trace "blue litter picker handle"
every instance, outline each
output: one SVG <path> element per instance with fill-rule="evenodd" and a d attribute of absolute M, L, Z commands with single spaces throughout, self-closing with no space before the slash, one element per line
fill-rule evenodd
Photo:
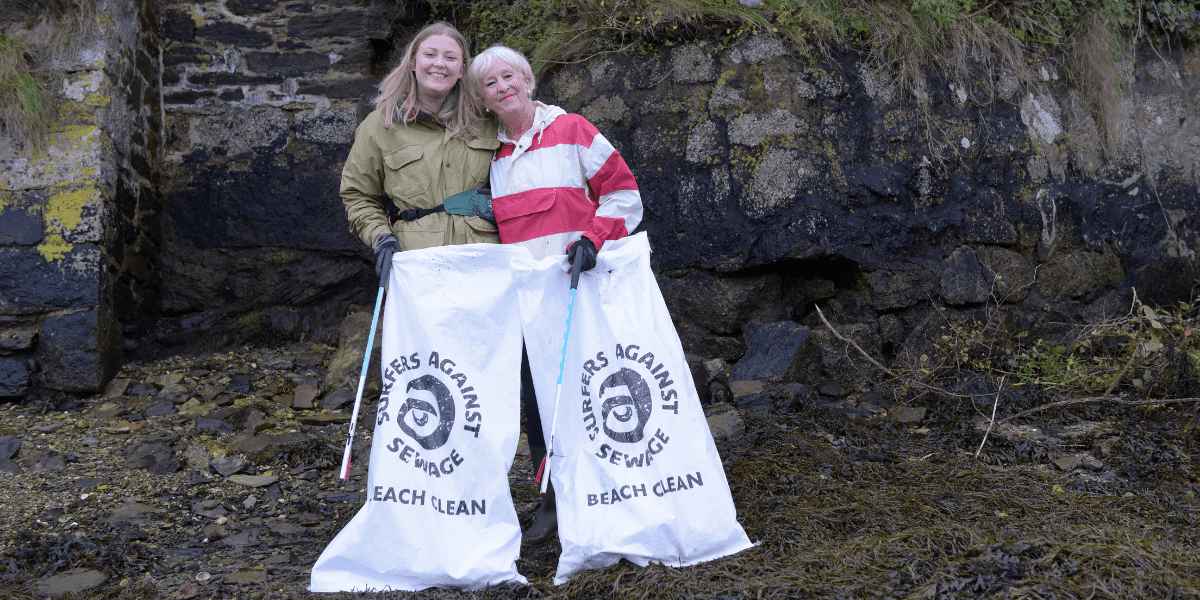
<path fill-rule="evenodd" d="M 574 261 L 572 265 L 569 301 L 563 345 L 554 404 L 551 433 L 548 446 L 548 454 L 543 460 L 543 464 L 539 466 L 538 470 L 541 486 L 541 493 L 546 494 L 550 480 L 550 459 L 555 456 L 555 444 L 556 432 L 567 348 L 573 314 L 574 303 L 580 275 L 583 256 L 583 252 L 576 252 Z"/>

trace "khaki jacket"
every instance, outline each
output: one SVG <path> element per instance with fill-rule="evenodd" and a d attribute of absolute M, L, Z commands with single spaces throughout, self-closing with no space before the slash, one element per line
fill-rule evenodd
<path fill-rule="evenodd" d="M 389 228 L 384 193 L 400 210 L 433 208 L 453 194 L 486 186 L 491 159 L 498 146 L 495 123 L 488 121 L 480 126 L 478 137 L 470 141 L 452 137 L 441 124 L 420 118 L 406 125 L 398 121 L 389 129 L 384 129 L 381 112 L 377 108 L 358 126 L 352 148 L 343 169 L 340 190 L 351 231 L 372 249 L 379 234 L 391 230 L 403 250 L 468 243 L 500 243 L 496 226 L 481 218 L 434 213 L 413 221 L 397 221 Z"/>

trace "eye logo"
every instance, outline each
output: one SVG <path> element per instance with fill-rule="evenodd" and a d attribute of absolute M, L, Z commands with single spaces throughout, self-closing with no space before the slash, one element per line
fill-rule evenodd
<path fill-rule="evenodd" d="M 639 443 L 644 437 L 644 429 L 652 412 L 652 403 L 649 386 L 641 375 L 629 368 L 623 368 L 604 379 L 599 388 L 599 396 L 602 402 L 601 409 L 602 430 L 615 442 L 624 443 Z"/>
<path fill-rule="evenodd" d="M 407 386 L 407 398 L 397 412 L 397 423 L 401 429 L 426 450 L 433 450 L 440 447 L 446 443 L 455 420 L 455 406 L 450 390 L 436 376 L 427 374 L 409 382 Z"/>

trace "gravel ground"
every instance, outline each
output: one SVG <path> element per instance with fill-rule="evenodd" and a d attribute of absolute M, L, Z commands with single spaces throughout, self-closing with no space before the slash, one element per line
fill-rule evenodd
<path fill-rule="evenodd" d="M 1179 403 L 1151 413 L 1085 408 L 1037 424 L 991 431 L 985 452 L 975 457 L 985 423 L 960 407 L 932 407 L 920 422 L 898 422 L 886 408 L 811 405 L 787 416 L 716 410 L 729 437 L 718 440 L 742 524 L 760 546 L 733 557 L 684 569 L 620 565 L 587 573 L 564 586 L 551 585 L 559 545 L 524 549 L 517 567 L 532 583 L 468 593 L 435 589 L 415 597 L 461 598 L 578 597 L 1114 597 L 1200 597 L 1200 505 L 1197 501 L 1196 430 L 1187 423 L 1194 409 Z M 364 500 L 371 406 L 366 406 L 349 483 L 336 479 L 353 394 L 317 393 L 334 349 L 309 343 L 128 365 L 104 394 L 83 398 L 51 394 L 23 404 L 0 404 L 0 598 L 287 598 L 316 597 L 306 591 L 311 564 Z M 519 453 L 509 479 L 523 527 L 538 504 L 528 455 Z"/>

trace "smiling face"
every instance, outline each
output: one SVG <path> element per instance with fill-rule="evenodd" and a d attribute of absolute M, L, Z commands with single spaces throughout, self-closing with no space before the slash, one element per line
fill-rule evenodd
<path fill-rule="evenodd" d="M 435 35 L 427 38 L 418 45 L 413 60 L 413 69 L 419 96 L 423 108 L 436 110 L 462 76 L 464 64 L 464 54 L 462 49 L 454 39 L 445 35 Z"/>
<path fill-rule="evenodd" d="M 533 114 L 533 102 L 531 96 L 532 83 L 516 68 L 504 61 L 495 60 L 483 73 L 479 80 L 484 106 L 498 115 L 503 119 L 507 116 L 517 114 Z"/>

